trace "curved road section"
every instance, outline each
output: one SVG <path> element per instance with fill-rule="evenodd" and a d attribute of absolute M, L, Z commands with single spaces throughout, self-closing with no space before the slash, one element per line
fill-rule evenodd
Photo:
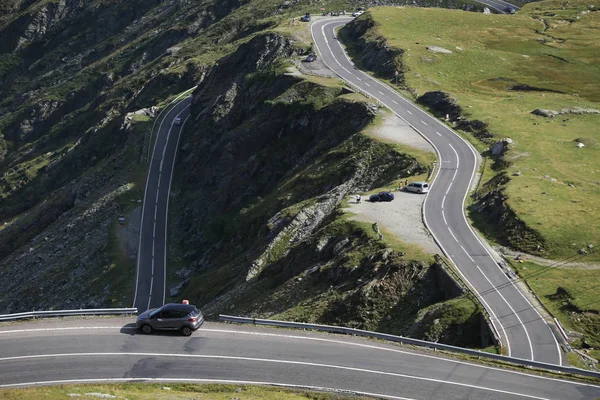
<path fill-rule="evenodd" d="M 143 203 L 138 252 L 135 294 L 133 306 L 140 312 L 163 305 L 165 300 L 167 219 L 170 188 L 179 138 L 185 122 L 189 115 L 189 109 L 191 102 L 191 97 L 186 97 L 169 110 L 160 123 L 149 168 Z M 182 120 L 182 125 L 175 125 L 175 120 L 178 116 Z"/>
<path fill-rule="evenodd" d="M 375 98 L 409 124 L 434 146 L 439 158 L 438 171 L 423 206 L 425 223 L 444 252 L 458 268 L 461 274 L 471 287 L 475 289 L 491 316 L 494 327 L 499 333 L 509 356 L 555 364 L 562 364 L 561 350 L 549 326 L 536 309 L 499 267 L 485 246 L 467 222 L 464 211 L 464 202 L 473 181 L 477 164 L 477 156 L 472 147 L 451 129 L 404 98 L 391 88 L 357 69 L 347 56 L 335 33 L 335 29 L 347 23 L 350 19 L 318 20 L 311 27 L 313 38 L 324 63 L 346 82 Z"/>
<path fill-rule="evenodd" d="M 592 399 L 600 397 L 600 387 L 491 367 L 443 357 L 433 352 L 424 352 L 354 337 L 279 329 L 207 323 L 190 338 L 171 333 L 146 335 L 138 334 L 131 319 L 119 318 L 97 319 L 63 319 L 13 324 L 0 327 L 0 389 L 45 384 L 63 384 L 85 382 L 98 383 L 132 381 L 255 383 L 347 390 L 386 399 L 452 400 L 465 399 L 543 399 L 560 400 Z"/>

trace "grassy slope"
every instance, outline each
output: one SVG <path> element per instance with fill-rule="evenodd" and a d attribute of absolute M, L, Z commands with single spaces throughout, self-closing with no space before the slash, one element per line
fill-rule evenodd
<path fill-rule="evenodd" d="M 68 398 L 73 395 L 90 398 L 86 393 L 95 393 L 136 400 L 164 398 L 173 399 L 209 399 L 213 400 L 250 399 L 297 400 L 306 399 L 323 400 L 334 399 L 338 400 L 353 399 L 365 399 L 364 397 L 360 397 L 330 393 L 312 392 L 300 389 L 290 389 L 261 386 L 207 384 L 203 385 L 181 384 L 164 384 L 127 383 L 123 384 L 91 385 L 65 385 L 50 387 L 4 390 L 0 391 L 0 399 L 21 399 L 25 398 L 33 400 L 45 399 Z"/>
<path fill-rule="evenodd" d="M 437 9 L 401 8 L 376 8 L 370 11 L 379 25 L 378 30 L 393 46 L 407 50 L 403 60 L 407 68 L 406 79 L 408 86 L 417 90 L 419 94 L 433 90 L 448 91 L 473 118 L 487 122 L 497 137 L 509 137 L 516 141 L 515 149 L 508 156 L 514 163 L 509 172 L 522 171 L 522 176 L 514 178 L 507 188 L 508 203 L 527 224 L 541 233 L 551 245 L 550 255 L 556 257 L 573 254 L 574 250 L 594 241 L 600 236 L 600 214 L 596 212 L 600 196 L 599 145 L 578 149 L 573 140 L 582 137 L 600 140 L 600 115 L 575 116 L 571 115 L 550 119 L 531 115 L 535 108 L 556 109 L 574 106 L 600 109 L 600 43 L 596 40 L 600 32 L 600 12 L 581 14 L 590 5 L 600 8 L 599 1 L 569 1 L 569 10 L 560 10 L 561 2 L 548 1 L 528 5 L 517 15 L 489 15 Z M 565 93 L 508 91 L 506 87 L 516 82 L 498 81 L 497 78 L 511 79 L 520 83 Z M 454 51 L 451 55 L 430 53 L 425 47 L 430 45 L 440 46 Z M 556 17 L 543 16 L 550 28 L 545 29 L 540 8 Z"/>
<path fill-rule="evenodd" d="M 598 290 L 600 279 L 600 269 L 565 268 L 547 267 L 528 262 L 520 264 L 514 263 L 520 276 L 525 278 L 533 290 L 555 317 L 559 319 L 567 330 L 572 330 L 583 333 L 587 344 L 594 347 L 600 347 L 600 302 L 598 298 Z"/>

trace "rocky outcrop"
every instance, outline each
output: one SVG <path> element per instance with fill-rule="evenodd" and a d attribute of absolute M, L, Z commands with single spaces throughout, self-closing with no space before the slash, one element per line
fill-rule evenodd
<path fill-rule="evenodd" d="M 442 91 L 433 91 L 425 93 L 417 99 L 418 102 L 428 107 L 434 115 L 440 118 L 447 119 L 455 123 L 456 128 L 471 134 L 480 140 L 487 143 L 492 143 L 493 134 L 488 130 L 488 126 L 485 122 L 478 120 L 471 120 L 464 118 L 462 109 L 458 104 L 457 99 L 453 98 L 448 94 Z"/>
<path fill-rule="evenodd" d="M 483 185 L 473 196 L 473 203 L 469 209 L 476 214 L 471 214 L 475 219 L 475 224 L 479 220 L 484 221 L 491 226 L 501 227 L 493 232 L 500 241 L 504 244 L 520 251 L 538 254 L 548 247 L 544 238 L 536 231 L 524 223 L 509 206 L 506 202 L 507 198 L 504 190 L 506 185 L 510 179 L 505 172 L 501 172 Z"/>
<path fill-rule="evenodd" d="M 532 112 L 532 114 L 545 117 L 552 118 L 558 115 L 569 114 L 583 115 L 586 114 L 600 114 L 600 110 L 578 107 L 567 107 L 562 109 L 558 111 L 554 110 L 536 109 Z"/>
<path fill-rule="evenodd" d="M 440 91 L 430 91 L 432 92 L 427 92 L 420 96 L 418 100 L 420 103 L 425 105 L 433 111 L 435 115 L 444 118 L 448 116 L 449 120 L 455 121 L 460 119 L 462 116 L 462 110 L 458 103 L 457 99 L 451 97 L 446 92 Z"/>
<path fill-rule="evenodd" d="M 363 68 L 370 70 L 387 79 L 392 79 L 402 85 L 404 84 L 404 75 L 405 69 L 401 59 L 405 50 L 393 48 L 388 45 L 383 37 L 377 35 L 374 30 L 375 22 L 369 15 L 366 15 L 354 20 L 342 28 L 339 32 L 340 37 L 344 40 L 346 44 L 352 47 L 357 57 L 355 61 L 359 62 Z"/>

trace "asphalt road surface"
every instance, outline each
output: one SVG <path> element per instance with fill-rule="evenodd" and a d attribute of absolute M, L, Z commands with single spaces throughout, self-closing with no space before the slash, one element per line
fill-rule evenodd
<path fill-rule="evenodd" d="M 143 203 L 137 265 L 136 286 L 133 306 L 140 312 L 163 305 L 165 300 L 166 254 L 166 233 L 170 187 L 179 137 L 185 121 L 189 115 L 189 106 L 191 102 L 191 97 L 186 97 L 175 105 L 164 117 L 160 124 L 149 168 Z M 179 126 L 174 125 L 175 117 L 180 117 L 183 123 Z"/>
<path fill-rule="evenodd" d="M 479 294 L 481 299 L 491 316 L 494 327 L 499 333 L 509 356 L 555 364 L 564 363 L 559 345 L 549 326 L 536 309 L 511 281 L 490 255 L 486 247 L 467 222 L 464 211 L 464 201 L 473 181 L 477 164 L 477 157 L 471 146 L 444 124 L 432 117 L 390 88 L 357 69 L 349 59 L 335 34 L 335 29 L 352 19 L 336 18 L 316 21 L 311 26 L 313 38 L 324 63 L 344 80 L 375 98 L 419 131 L 435 148 L 438 154 L 438 172 L 423 206 L 426 224 L 443 251 L 459 269 L 463 277 Z"/>
<path fill-rule="evenodd" d="M 538 399 L 592 399 L 600 397 L 600 387 L 543 377 L 446 358 L 436 353 L 418 351 L 399 346 L 340 335 L 211 323 L 207 323 L 189 338 L 173 333 L 142 335 L 135 330 L 132 318 L 89 318 L 85 319 L 62 319 L 15 323 L 0 326 L 0 388 L 48 384 L 142 380 L 147 381 L 238 382 L 298 385 L 355 391 L 392 399 Z"/>

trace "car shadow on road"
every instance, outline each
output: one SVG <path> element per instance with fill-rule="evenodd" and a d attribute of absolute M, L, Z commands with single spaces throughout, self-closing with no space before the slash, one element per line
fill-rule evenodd
<path fill-rule="evenodd" d="M 176 336 L 178 337 L 183 336 L 180 331 L 175 331 L 163 330 L 159 331 L 155 330 L 149 334 L 145 334 L 138 330 L 135 323 L 127 323 L 120 329 L 120 333 L 132 336 L 140 335 L 141 336 L 172 336 L 170 337 Z"/>

